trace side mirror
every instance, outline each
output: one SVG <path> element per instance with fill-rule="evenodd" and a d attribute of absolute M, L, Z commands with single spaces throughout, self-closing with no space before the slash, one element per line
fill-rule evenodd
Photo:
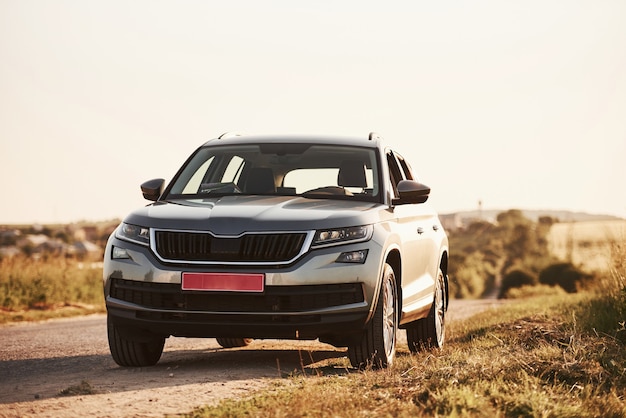
<path fill-rule="evenodd" d="M 400 198 L 394 201 L 395 204 L 417 204 L 426 202 L 428 200 L 431 189 L 427 186 L 414 180 L 403 180 L 398 183 L 397 188 Z"/>
<path fill-rule="evenodd" d="M 161 194 L 162 194 L 165 180 L 163 179 L 152 179 L 141 184 L 141 190 L 145 199 L 152 201 L 157 201 Z"/>

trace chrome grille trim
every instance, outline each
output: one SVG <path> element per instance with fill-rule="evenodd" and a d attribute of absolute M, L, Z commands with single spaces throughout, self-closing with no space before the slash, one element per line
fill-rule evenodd
<path fill-rule="evenodd" d="M 151 229 L 150 248 L 160 261 L 167 263 L 200 265 L 279 266 L 291 264 L 308 251 L 314 236 L 315 231 L 288 231 L 248 232 L 235 236 L 216 235 L 208 231 L 160 229 Z"/>

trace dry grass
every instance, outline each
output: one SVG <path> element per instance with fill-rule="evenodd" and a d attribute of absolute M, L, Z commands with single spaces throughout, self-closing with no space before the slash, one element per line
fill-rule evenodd
<path fill-rule="evenodd" d="M 52 317 L 67 316 L 104 311 L 104 303 L 102 287 L 102 266 L 82 263 L 74 260 L 61 257 L 41 259 L 37 260 L 25 257 L 14 257 L 0 260 L 0 323 L 14 321 L 44 319 Z"/>
<path fill-rule="evenodd" d="M 67 388 L 60 391 L 58 396 L 69 396 L 90 395 L 97 393 L 88 381 L 83 380 L 80 384 L 71 386 Z"/>
<path fill-rule="evenodd" d="M 626 345 L 626 240 L 612 243 L 610 250 L 612 256 L 610 268 L 608 273 L 598 277 L 594 288 L 595 296 L 581 316 L 581 320 L 586 328 L 600 335 L 617 339 Z"/>
<path fill-rule="evenodd" d="M 452 324 L 449 328 L 449 340 L 444 350 L 424 352 L 414 355 L 402 349 L 393 367 L 386 370 L 357 371 L 350 369 L 344 359 L 337 359 L 312 371 L 303 368 L 302 372 L 285 380 L 284 385 L 243 400 L 230 400 L 213 407 L 197 410 L 188 415 L 194 417 L 427 417 L 435 416 L 506 417 L 589 417 L 597 416 L 626 417 L 626 355 L 623 344 L 614 338 L 598 335 L 592 330 L 582 329 L 578 319 L 594 296 L 587 295 L 564 295 L 518 301 L 498 310 L 482 313 L 469 320 Z"/>
<path fill-rule="evenodd" d="M 458 417 L 626 417 L 626 241 L 614 241 L 611 250 L 610 268 L 591 293 L 567 294 L 562 292 L 545 294 L 529 294 L 494 311 L 484 312 L 465 321 L 452 323 L 448 329 L 448 341 L 443 350 L 410 354 L 405 348 L 399 351 L 396 363 L 390 369 L 358 371 L 349 368 L 346 359 L 335 359 L 311 371 L 303 368 L 301 372 L 285 380 L 284 385 L 246 399 L 225 401 L 217 406 L 200 409 L 186 415 L 192 417 L 419 417 L 445 416 Z"/>

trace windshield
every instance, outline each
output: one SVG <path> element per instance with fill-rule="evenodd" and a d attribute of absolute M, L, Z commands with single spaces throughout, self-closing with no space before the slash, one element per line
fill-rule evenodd
<path fill-rule="evenodd" d="M 249 144 L 205 147 L 198 150 L 180 171 L 169 188 L 166 199 L 180 199 L 201 198 L 233 194 L 256 195 L 287 195 L 317 198 L 334 198 L 379 201 L 380 191 L 376 151 L 370 148 L 348 146 L 320 145 L 296 143 L 292 144 Z"/>

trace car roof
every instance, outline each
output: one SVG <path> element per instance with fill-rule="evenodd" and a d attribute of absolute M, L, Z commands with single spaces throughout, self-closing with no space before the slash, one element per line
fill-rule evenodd
<path fill-rule="evenodd" d="M 334 136 L 326 135 L 321 135 L 317 136 L 311 135 L 244 135 L 232 133 L 226 133 L 217 138 L 212 139 L 204 143 L 203 146 L 222 145 L 249 144 L 251 143 L 256 144 L 261 143 L 270 144 L 293 143 L 323 144 L 326 145 L 344 145 L 365 147 L 372 148 L 382 148 L 382 138 L 377 134 L 372 132 L 368 135 L 361 137 Z"/>

